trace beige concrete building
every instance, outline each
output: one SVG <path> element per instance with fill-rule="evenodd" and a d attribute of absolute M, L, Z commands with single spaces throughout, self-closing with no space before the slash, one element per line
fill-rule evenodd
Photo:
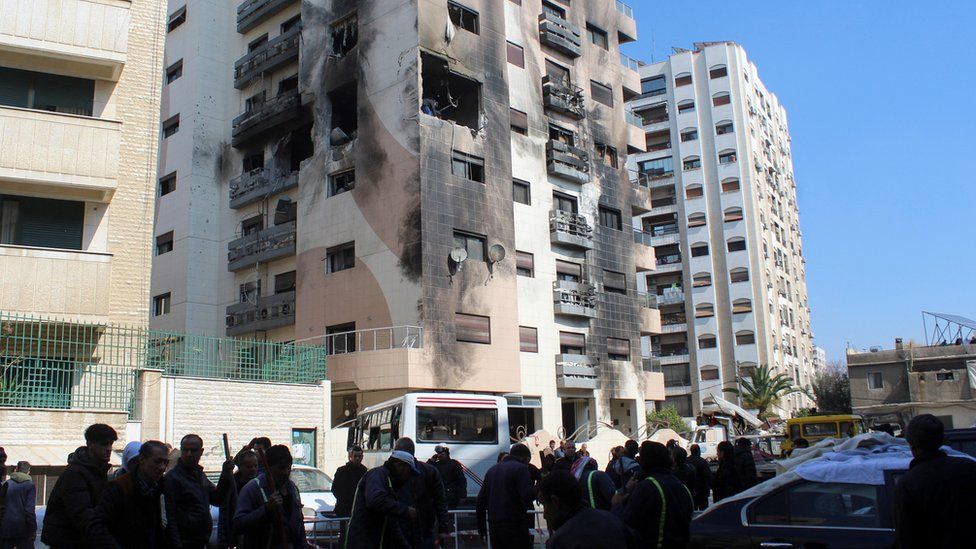
<path fill-rule="evenodd" d="M 626 156 L 644 148 L 644 133 L 624 106 L 641 92 L 637 63 L 619 55 L 619 44 L 636 40 L 636 24 L 628 6 L 614 1 L 395 0 L 373 3 L 338 0 L 249 0 L 236 5 L 170 0 L 163 107 L 164 132 L 155 231 L 157 243 L 151 294 L 171 305 L 157 310 L 151 324 L 161 328 L 327 346 L 337 422 L 365 406 L 414 390 L 474 391 L 508 395 L 513 426 L 572 431 L 601 422 L 630 432 L 644 423 L 645 402 L 664 399 L 663 375 L 640 354 L 640 337 L 660 332 L 656 301 L 637 292 L 637 277 L 654 268 L 654 252 L 628 222 L 641 206 L 625 170 Z"/>
<path fill-rule="evenodd" d="M 749 61 L 742 47 L 730 42 L 698 43 L 693 50 L 675 50 L 668 60 L 641 67 L 642 93 L 630 106 L 643 121 L 647 152 L 633 157 L 630 163 L 648 207 L 636 222 L 656 251 L 657 268 L 640 282 L 657 299 L 661 309 L 662 334 L 649 338 L 650 353 L 659 359 L 665 374 L 666 400 L 686 416 L 696 415 L 708 395 L 723 395 L 722 389 L 736 386 L 737 376 L 748 377 L 750 369 L 762 364 L 792 377 L 800 387 L 808 387 L 814 374 L 812 337 L 803 254 L 786 110 L 760 80 L 757 67 Z M 793 411 L 813 404 L 805 394 L 786 397 L 777 412 L 788 417 Z"/>

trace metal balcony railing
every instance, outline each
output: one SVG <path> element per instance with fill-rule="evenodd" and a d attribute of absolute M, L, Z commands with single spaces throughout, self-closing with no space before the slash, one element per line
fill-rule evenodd
<path fill-rule="evenodd" d="M 301 25 L 297 25 L 296 27 L 278 36 L 245 55 L 235 62 L 234 73 L 234 85 L 236 89 L 241 89 L 264 73 L 272 70 L 286 63 L 298 58 L 300 45 Z"/>
<path fill-rule="evenodd" d="M 624 110 L 626 121 L 633 126 L 643 129 L 644 126 L 643 119 L 630 110 Z"/>
<path fill-rule="evenodd" d="M 683 291 L 679 290 L 674 290 L 667 288 L 664 293 L 657 296 L 657 301 L 659 305 L 664 305 L 683 304 L 685 299 L 685 295 Z"/>
<path fill-rule="evenodd" d="M 244 33 L 253 28 L 270 17 L 283 10 L 285 7 L 298 1 L 299 0 L 246 0 L 237 7 L 237 29 L 238 33 Z"/>
<path fill-rule="evenodd" d="M 582 239 L 592 241 L 593 232 L 593 228 L 585 217 L 579 214 L 558 210 L 550 211 L 550 233 L 562 233 Z"/>
<path fill-rule="evenodd" d="M 646 232 L 640 229 L 635 227 L 633 230 L 633 239 L 636 244 L 641 244 L 647 246 L 652 246 L 653 235 L 649 232 Z"/>
<path fill-rule="evenodd" d="M 561 113 L 576 119 L 581 119 L 585 117 L 585 98 L 583 90 L 570 82 L 560 79 L 553 79 L 547 75 L 542 78 L 543 94 L 543 103 L 544 107 Z"/>
<path fill-rule="evenodd" d="M 229 202 L 229 208 L 237 209 L 247 205 L 298 186 L 298 171 L 280 175 L 272 175 L 271 168 L 265 167 L 246 172 L 230 181 Z"/>
<path fill-rule="evenodd" d="M 657 186 L 666 186 L 673 183 L 674 172 L 672 171 L 657 173 L 640 172 L 635 170 L 628 170 L 630 180 L 632 185 L 636 188 L 643 188 L 648 189 Z"/>
<path fill-rule="evenodd" d="M 582 42 L 580 28 L 551 13 L 545 12 L 539 15 L 539 22 L 540 42 L 545 45 L 572 57 L 579 57 L 582 53 Z"/>
<path fill-rule="evenodd" d="M 297 221 L 290 222 L 260 230 L 232 241 L 228 245 L 228 271 L 236 271 L 255 264 L 267 262 L 283 257 L 294 255 L 296 251 Z"/>
<path fill-rule="evenodd" d="M 632 58 L 620 52 L 620 61 L 621 65 L 634 71 L 639 71 L 641 64 L 638 60 Z"/>
<path fill-rule="evenodd" d="M 676 254 L 670 254 L 661 256 L 657 256 L 656 260 L 658 265 L 662 265 L 677 264 L 681 263 L 681 254 L 680 253 Z"/>
<path fill-rule="evenodd" d="M 296 119 L 301 115 L 301 99 L 299 90 L 284 92 L 268 100 L 251 102 L 245 112 L 232 120 L 232 145 L 236 146 L 254 137 L 267 134 L 268 130 L 279 124 Z"/>
<path fill-rule="evenodd" d="M 640 305 L 645 308 L 652 309 L 657 309 L 659 304 L 658 303 L 658 297 L 656 294 L 643 292 L 637 292 L 637 298 Z"/>
<path fill-rule="evenodd" d="M 683 324 L 687 322 L 687 318 L 685 314 L 661 314 L 661 321 L 662 325 L 672 325 Z"/>
<path fill-rule="evenodd" d="M 549 174 L 571 180 L 580 183 L 585 183 L 589 181 L 589 175 L 590 166 L 588 154 L 583 150 L 557 140 L 551 140 L 547 143 L 546 150 L 547 170 Z"/>
<path fill-rule="evenodd" d="M 267 296 L 258 296 L 253 303 L 249 302 L 239 303 L 227 307 L 225 322 L 228 337 L 256 331 L 265 331 L 284 326 L 295 324 L 295 309 L 296 295 L 295 290 Z"/>
<path fill-rule="evenodd" d="M 420 349 L 424 348 L 423 327 L 405 325 L 403 326 L 396 326 L 364 329 L 330 334 L 325 335 L 325 346 L 328 355 L 334 355 L 396 349 Z"/>
<path fill-rule="evenodd" d="M 670 235 L 679 234 L 679 229 L 678 225 L 674 224 L 675 225 L 664 225 L 652 227 L 650 231 L 649 231 L 652 237 L 657 237 Z M 656 203 L 651 205 L 655 207 L 659 207 Z"/>
<path fill-rule="evenodd" d="M 557 280 L 553 282 L 553 295 L 557 313 L 585 316 L 594 316 L 597 304 L 597 295 L 595 286 L 588 283 L 577 283 Z"/>

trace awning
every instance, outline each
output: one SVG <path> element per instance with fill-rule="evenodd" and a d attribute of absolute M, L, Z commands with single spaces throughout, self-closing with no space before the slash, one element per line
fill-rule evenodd
<path fill-rule="evenodd" d="M 737 415 L 741 417 L 745 422 L 754 428 L 758 428 L 762 425 L 762 421 L 755 415 L 739 406 L 712 394 L 711 395 L 704 400 L 712 399 L 715 408 L 721 413 L 732 416 Z M 706 410 L 707 402 L 703 402 L 703 412 L 707 412 L 711 410 Z"/>
<path fill-rule="evenodd" d="M 7 465 L 14 465 L 19 461 L 27 461 L 33 466 L 67 466 L 67 457 L 77 449 L 80 445 L 3 445 L 8 456 Z M 121 461 L 121 452 L 112 451 L 111 465 L 119 465 Z"/>

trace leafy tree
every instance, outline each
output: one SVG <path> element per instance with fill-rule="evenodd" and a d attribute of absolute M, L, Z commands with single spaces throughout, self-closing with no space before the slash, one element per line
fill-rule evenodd
<path fill-rule="evenodd" d="M 738 395 L 746 408 L 753 408 L 758 410 L 759 419 L 765 419 L 773 415 L 769 409 L 778 404 L 783 397 L 797 393 L 804 393 L 803 389 L 795 386 L 792 378 L 786 374 L 780 373 L 774 375 L 770 368 L 764 364 L 752 369 L 751 378 L 737 377 L 739 388 L 727 388 L 722 391 Z"/>
<path fill-rule="evenodd" d="M 841 368 L 835 365 L 831 366 L 817 373 L 814 377 L 812 385 L 813 396 L 817 403 L 818 412 L 847 413 L 852 411 L 849 375 Z"/>
<path fill-rule="evenodd" d="M 663 423 L 676 432 L 680 433 L 689 432 L 691 429 L 674 406 L 666 406 L 658 410 L 647 412 L 646 417 L 647 423 Z"/>

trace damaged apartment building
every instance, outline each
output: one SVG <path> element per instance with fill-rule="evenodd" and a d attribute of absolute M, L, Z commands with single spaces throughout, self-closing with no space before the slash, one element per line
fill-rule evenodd
<path fill-rule="evenodd" d="M 664 380 L 656 362 L 642 358 L 641 340 L 661 332 L 656 297 L 637 292 L 637 279 L 655 268 L 654 248 L 632 220 L 647 209 L 626 170 L 626 156 L 644 150 L 645 132 L 626 104 L 641 94 L 638 63 L 620 54 L 618 45 L 637 39 L 631 8 L 612 0 L 383 0 L 248 0 L 237 6 L 172 0 L 166 59 L 159 194 L 155 225 L 157 245 L 152 284 L 155 327 L 326 346 L 335 424 L 355 415 L 360 408 L 419 389 L 478 392 L 507 395 L 512 428 L 575 432 L 603 422 L 631 433 L 643 426 L 646 403 L 664 400 Z"/>

